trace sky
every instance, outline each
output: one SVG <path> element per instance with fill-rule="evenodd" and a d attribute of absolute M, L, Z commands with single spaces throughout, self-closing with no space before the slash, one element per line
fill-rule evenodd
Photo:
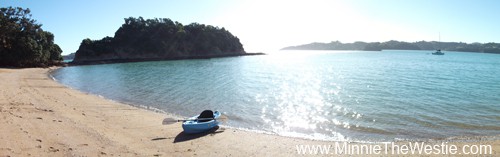
<path fill-rule="evenodd" d="M 59 45 L 65 54 L 76 52 L 82 40 L 88 38 L 95 40 L 101 39 L 106 36 L 113 36 L 116 31 L 124 22 L 124 18 L 130 17 L 157 18 L 169 18 L 174 21 L 178 21 L 186 25 L 194 22 L 216 26 L 223 27 L 239 38 L 247 52 L 264 52 L 277 50 L 284 47 L 319 42 L 339 41 L 345 43 L 358 41 L 373 42 L 382 42 L 390 40 L 395 40 L 411 42 L 422 41 L 467 42 L 467 43 L 478 42 L 482 43 L 493 42 L 500 43 L 500 20 L 498 20 L 500 1 L 496 0 L 141 0 L 45 0 L 41 1 L 25 0 L 0 0 L 0 7 L 6 7 L 10 6 L 30 9 L 34 19 L 41 23 L 44 30 L 52 32 L 55 36 L 55 43 Z"/>

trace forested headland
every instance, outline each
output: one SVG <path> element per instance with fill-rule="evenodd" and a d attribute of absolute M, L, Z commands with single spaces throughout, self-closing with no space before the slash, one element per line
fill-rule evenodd
<path fill-rule="evenodd" d="M 184 25 L 178 22 L 175 22 L 167 18 L 163 18 L 147 19 L 130 17 L 125 19 L 125 22 L 115 33 L 114 37 L 105 37 L 99 40 L 84 39 L 81 43 L 79 48 L 76 52 L 73 62 L 78 63 L 105 61 L 134 61 L 149 60 L 180 59 L 215 57 L 243 55 L 246 54 L 239 39 L 224 28 L 214 27 L 214 26 L 195 23 Z"/>
<path fill-rule="evenodd" d="M 62 59 L 61 54 L 62 51 L 58 45 L 54 43 L 54 35 L 50 32 L 42 30 L 42 24 L 37 23 L 36 20 L 31 18 L 30 9 L 25 9 L 18 7 L 8 7 L 6 8 L 0 8 L 0 66 L 19 67 L 43 67 L 56 64 L 59 64 Z"/>
<path fill-rule="evenodd" d="M 360 41 L 352 43 L 342 43 L 338 41 L 333 41 L 329 43 L 318 43 L 318 42 L 307 44 L 295 46 L 291 46 L 283 48 L 282 50 L 359 50 L 370 51 L 393 50 L 435 50 L 439 49 L 447 51 L 475 52 L 494 53 L 500 53 L 500 43 L 474 43 L 452 42 L 421 41 L 415 42 L 405 42 L 392 40 L 385 42 L 360 42 Z"/>

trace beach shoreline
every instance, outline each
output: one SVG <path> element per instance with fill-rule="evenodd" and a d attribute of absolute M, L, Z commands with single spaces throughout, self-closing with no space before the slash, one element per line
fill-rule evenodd
<path fill-rule="evenodd" d="M 0 104 L 0 122 L 2 126 L 0 130 L 0 156 L 111 156 L 115 155 L 128 156 L 195 156 L 199 155 L 210 156 L 301 156 L 297 152 L 296 145 L 331 145 L 333 141 L 317 141 L 272 135 L 222 127 L 210 133 L 198 135 L 183 135 L 180 124 L 161 125 L 162 120 L 170 115 L 156 112 L 110 100 L 94 95 L 71 89 L 53 80 L 50 76 L 50 71 L 58 67 L 52 68 L 0 69 Z M 425 142 L 439 144 L 445 142 L 459 146 L 479 144 L 492 145 L 493 154 L 497 154 L 500 150 L 500 141 L 497 135 L 490 138 L 474 137 L 452 140 L 430 140 Z M 404 144 L 413 141 L 397 141 L 396 143 Z"/>

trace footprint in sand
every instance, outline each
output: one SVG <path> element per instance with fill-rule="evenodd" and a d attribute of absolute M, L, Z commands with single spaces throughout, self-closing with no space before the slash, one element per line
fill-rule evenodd
<path fill-rule="evenodd" d="M 58 152 L 60 150 L 53 147 L 49 147 L 48 150 L 51 152 Z"/>
<path fill-rule="evenodd" d="M 9 148 L 0 148 L 0 150 L 4 150 L 11 151 L 13 149 Z"/>

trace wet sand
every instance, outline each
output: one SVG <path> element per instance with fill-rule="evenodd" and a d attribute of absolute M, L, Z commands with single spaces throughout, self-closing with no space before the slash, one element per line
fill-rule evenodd
<path fill-rule="evenodd" d="M 166 125 L 161 124 L 163 119 L 172 116 L 116 102 L 68 88 L 54 81 L 48 75 L 50 68 L 32 68 L 28 69 L 0 69 L 0 156 L 202 156 L 298 156 L 296 145 L 331 145 L 335 142 L 307 140 L 231 129 L 222 127 L 205 134 L 189 135 L 182 134 L 181 123 Z M 459 146 L 475 144 L 487 144 L 492 145 L 494 156 L 500 151 L 500 140 L 493 138 L 481 139 L 472 137 L 472 140 L 457 140 L 448 144 L 455 144 Z M 441 143 L 441 140 L 429 142 Z"/>

